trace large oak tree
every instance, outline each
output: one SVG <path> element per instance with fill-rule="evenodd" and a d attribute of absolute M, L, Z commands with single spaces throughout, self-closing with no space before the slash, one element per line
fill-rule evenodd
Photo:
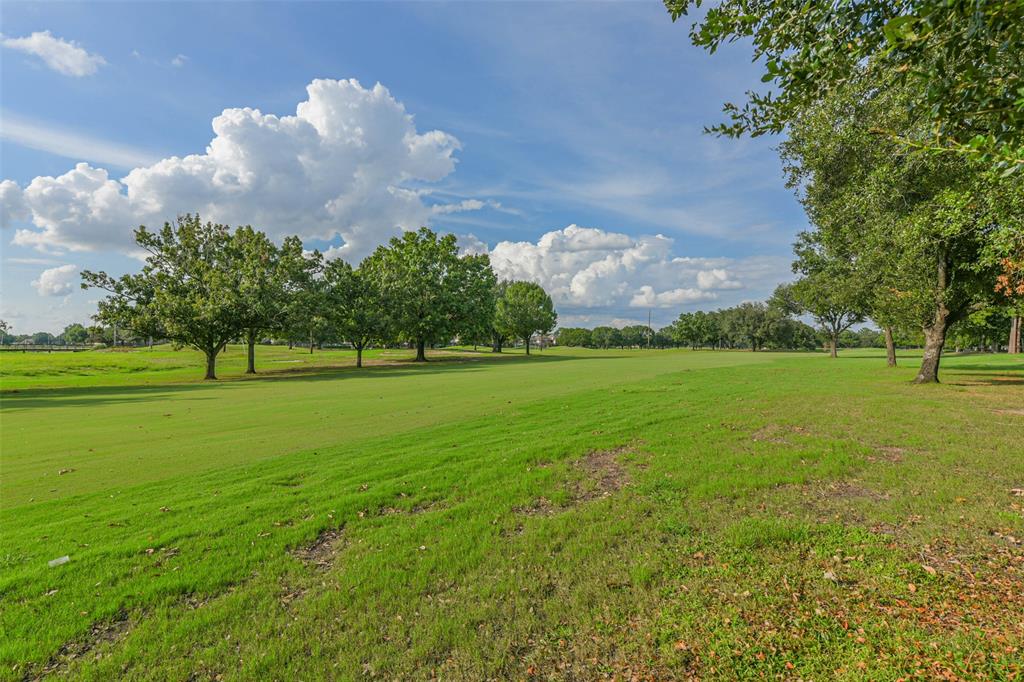
<path fill-rule="evenodd" d="M 387 312 L 389 325 L 400 339 L 412 343 L 416 349 L 416 361 L 426 362 L 425 348 L 429 344 L 450 341 L 456 334 L 484 326 L 479 317 L 490 314 L 489 301 L 493 301 L 494 275 L 486 255 L 460 257 L 455 235 L 440 236 L 424 226 L 416 232 L 407 232 L 379 248 L 360 265 L 380 294 L 383 307 Z"/>
<path fill-rule="evenodd" d="M 144 225 L 135 230 L 135 242 L 148 254 L 141 272 L 115 278 L 104 272 L 83 271 L 83 288 L 97 287 L 108 292 L 108 296 L 98 304 L 97 320 L 109 324 L 118 324 L 139 334 L 159 336 L 202 351 L 206 358 L 206 379 L 216 379 L 216 359 L 225 344 L 240 334 L 246 311 L 244 300 L 240 295 L 242 268 L 232 244 L 232 233 L 226 225 L 201 222 L 199 215 L 186 215 L 152 233 Z"/>

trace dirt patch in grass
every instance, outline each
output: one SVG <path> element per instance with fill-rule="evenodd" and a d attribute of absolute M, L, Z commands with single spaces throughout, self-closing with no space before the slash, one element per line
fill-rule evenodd
<path fill-rule="evenodd" d="M 570 491 L 574 504 L 608 496 L 629 484 L 629 474 L 625 467 L 618 461 L 620 456 L 632 450 L 627 445 L 610 450 L 592 451 L 582 458 L 573 463 L 573 468 L 582 474 L 582 478 L 574 482 Z"/>
<path fill-rule="evenodd" d="M 326 570 L 330 568 L 343 543 L 343 528 L 331 528 L 322 531 L 311 544 L 291 550 L 294 556 L 308 565 L 313 566 L 321 570 Z"/>
<path fill-rule="evenodd" d="M 1024 416 L 1024 409 L 997 409 L 992 412 L 1001 415 L 1007 415 Z"/>
<path fill-rule="evenodd" d="M 904 460 L 904 454 L 908 452 L 906 448 L 895 446 L 884 446 L 876 448 L 874 455 L 868 455 L 867 460 L 872 463 L 880 461 L 884 461 L 894 463 L 898 463 Z"/>
<path fill-rule="evenodd" d="M 809 507 L 814 508 L 816 502 L 838 502 L 856 500 L 886 501 L 890 499 L 889 494 L 868 488 L 855 479 L 840 479 L 838 480 L 827 481 L 801 486 L 801 492 L 802 496 Z M 826 505 L 830 511 L 834 505 Z"/>
<path fill-rule="evenodd" d="M 518 516 L 551 516 L 590 501 L 610 496 L 630 484 L 629 470 L 618 460 L 621 456 L 634 451 L 631 446 L 621 446 L 607 450 L 593 450 L 571 464 L 570 471 L 575 475 L 562 488 L 567 499 L 558 504 L 546 497 L 539 497 L 527 505 L 517 506 L 511 510 Z M 522 532 L 522 525 L 516 527 L 516 533 Z"/>
<path fill-rule="evenodd" d="M 360 513 L 360 517 L 375 516 L 415 515 L 443 509 L 447 506 L 439 500 L 418 503 L 410 507 L 396 507 L 388 505 L 379 507 L 373 512 L 368 511 Z"/>
<path fill-rule="evenodd" d="M 86 636 L 64 644 L 58 651 L 47 663 L 37 670 L 27 672 L 22 679 L 29 680 L 39 680 L 52 675 L 67 675 L 71 665 L 76 661 L 85 658 L 102 645 L 119 641 L 126 635 L 132 624 L 126 614 L 122 614 L 113 620 L 94 624 Z M 102 657 L 102 652 L 96 652 L 96 659 Z"/>
<path fill-rule="evenodd" d="M 535 500 L 529 505 L 518 506 L 513 508 L 513 512 L 519 515 L 532 516 L 550 516 L 557 512 L 559 508 L 548 499 L 544 497 L 540 497 Z"/>
<path fill-rule="evenodd" d="M 799 426 L 786 426 L 772 423 L 765 425 L 758 429 L 751 435 L 751 439 L 756 442 L 766 442 L 776 444 L 792 444 L 788 437 L 795 436 L 806 436 L 811 434 L 808 430 Z"/>

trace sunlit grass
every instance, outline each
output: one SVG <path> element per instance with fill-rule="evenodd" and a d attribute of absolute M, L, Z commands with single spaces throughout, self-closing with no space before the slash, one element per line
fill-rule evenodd
<path fill-rule="evenodd" d="M 491 360 L 489 354 L 419 366 L 408 363 L 217 383 L 85 386 L 25 390 L 3 396 L 3 507 L 0 517 L 1 666 L 12 680 L 50 664 L 84 678 L 209 678 L 351 679 L 371 674 L 387 679 L 596 678 L 605 675 L 749 677 L 888 679 L 945 666 L 958 674 L 997 678 L 1020 672 L 1021 623 L 1009 589 L 1021 586 L 1020 547 L 1005 538 L 1024 536 L 1024 513 L 1010 490 L 1024 484 L 1020 444 L 1024 421 L 1024 362 L 1004 356 L 951 357 L 942 386 L 911 386 L 912 366 L 888 372 L 878 353 L 851 353 L 835 362 L 817 355 L 565 350 Z M 318 563 L 293 554 L 330 529 L 337 531 Z M 970 588 L 958 567 L 937 560 L 948 549 L 977 575 L 1002 577 Z M 51 569 L 46 561 L 65 555 L 70 563 Z M 58 653 L 71 642 L 74 660 Z M 922 618 L 921 607 L 946 619 Z"/>

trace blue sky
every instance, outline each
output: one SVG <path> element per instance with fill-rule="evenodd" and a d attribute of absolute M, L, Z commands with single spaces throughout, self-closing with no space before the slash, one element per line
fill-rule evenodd
<path fill-rule="evenodd" d="M 648 308 L 662 325 L 684 310 L 709 309 L 767 296 L 777 282 L 789 278 L 790 243 L 807 222 L 790 190 L 785 189 L 773 138 L 726 140 L 704 135 L 701 126 L 719 121 L 722 101 L 738 99 L 761 75 L 741 45 L 710 56 L 688 44 L 687 23 L 672 24 L 660 3 L 134 3 L 96 3 L 3 3 L 2 8 L 0 155 L 3 181 L 2 304 L 0 315 L 18 331 L 55 330 L 93 314 L 97 293 L 77 289 L 77 272 L 87 268 L 119 273 L 137 269 L 129 234 L 138 222 L 158 223 L 190 210 L 227 223 L 249 222 L 275 236 L 298 232 L 308 244 L 355 261 L 382 241 L 421 222 L 458 235 L 467 249 L 489 251 L 500 275 L 537 280 L 553 293 L 564 325 L 646 321 Z"/>

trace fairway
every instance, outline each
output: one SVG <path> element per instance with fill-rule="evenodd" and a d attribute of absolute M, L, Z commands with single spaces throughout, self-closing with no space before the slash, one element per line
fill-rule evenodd
<path fill-rule="evenodd" d="M 190 351 L 140 350 L 135 353 L 99 352 L 73 355 L 17 354 L 2 357 L 4 398 L 4 475 L 0 490 L 10 505 L 152 481 L 316 448 L 347 446 L 354 442 L 506 411 L 520 404 L 653 377 L 670 371 L 769 362 L 781 356 L 762 354 L 561 350 L 538 354 L 525 364 L 520 353 L 441 352 L 436 363 L 426 367 L 411 365 L 408 351 L 380 351 L 368 360 L 383 364 L 356 371 L 351 351 L 318 353 L 274 347 L 260 350 L 270 375 L 242 381 L 243 364 L 228 365 L 223 376 L 239 380 L 212 384 L 196 381 L 202 356 Z M 225 357 L 242 360 L 244 351 L 235 346 Z M 73 468 L 75 476 L 58 476 L 59 470 Z M 167 373 L 180 383 L 159 383 Z M 18 372 L 20 364 L 33 373 L 30 377 Z M 45 384 L 47 389 L 25 388 Z"/>
<path fill-rule="evenodd" d="M 66 671 L 82 679 L 296 679 L 537 679 L 782 677 L 876 679 L 947 674 L 1006 680 L 1021 672 L 1024 619 L 1024 488 L 1024 362 L 1004 355 L 951 356 L 944 361 L 944 384 L 912 387 L 915 357 L 890 372 L 876 351 L 850 352 L 833 361 L 821 354 L 560 349 L 539 354 L 437 351 L 431 364 L 415 365 L 406 351 L 382 352 L 357 371 L 350 352 L 260 349 L 261 377 L 243 378 L 240 348 L 226 353 L 222 382 L 201 383 L 199 354 L 164 349 L 3 358 L 0 592 L 3 596 L 1 676 L 13 680 Z"/>

